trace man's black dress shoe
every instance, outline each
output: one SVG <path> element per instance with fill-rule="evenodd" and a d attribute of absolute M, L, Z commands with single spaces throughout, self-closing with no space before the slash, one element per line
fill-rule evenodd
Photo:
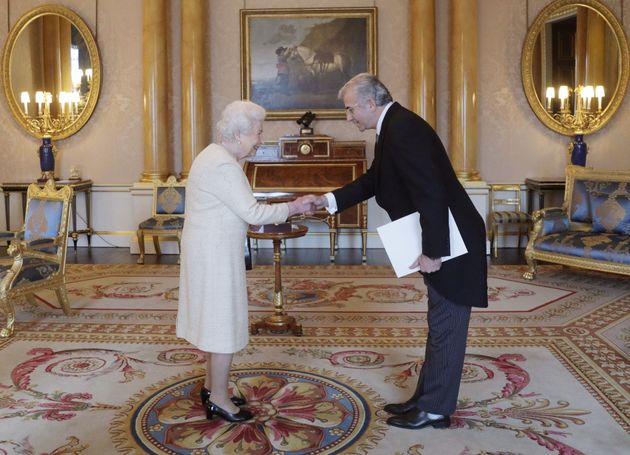
<path fill-rule="evenodd" d="M 209 400 L 211 392 L 207 388 L 203 387 L 202 388 L 200 394 L 201 400 L 203 405 L 206 406 L 206 404 Z M 246 404 L 246 399 L 234 396 L 229 399 L 237 406 L 241 406 Z"/>
<path fill-rule="evenodd" d="M 425 411 L 413 410 L 402 415 L 391 417 L 387 419 L 387 424 L 397 427 L 408 429 L 421 429 L 427 426 L 431 426 L 435 428 L 446 428 L 450 427 L 450 416 L 443 416 L 437 419 L 430 419 Z"/>
<path fill-rule="evenodd" d="M 206 415 L 207 419 L 212 419 L 214 416 L 218 416 L 229 422 L 241 422 L 249 420 L 253 418 L 253 413 L 247 410 L 241 409 L 236 413 L 231 413 L 216 405 L 210 401 L 207 401 L 205 405 L 206 411 Z"/>
<path fill-rule="evenodd" d="M 401 403 L 392 403 L 385 405 L 384 410 L 390 414 L 399 415 L 405 414 L 408 412 L 416 409 L 415 403 L 409 401 Z"/>

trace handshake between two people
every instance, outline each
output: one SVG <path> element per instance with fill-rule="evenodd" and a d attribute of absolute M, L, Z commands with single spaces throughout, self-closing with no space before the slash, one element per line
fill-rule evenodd
<path fill-rule="evenodd" d="M 326 197 L 322 195 L 318 196 L 313 194 L 299 197 L 296 199 L 288 203 L 289 209 L 289 216 L 293 216 L 299 214 L 312 215 L 315 211 L 320 210 L 328 205 Z"/>

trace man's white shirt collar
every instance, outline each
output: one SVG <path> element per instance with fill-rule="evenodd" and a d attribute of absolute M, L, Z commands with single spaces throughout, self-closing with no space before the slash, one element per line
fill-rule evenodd
<path fill-rule="evenodd" d="M 380 133 L 381 128 L 383 120 L 388 110 L 394 102 L 388 102 L 390 103 L 386 104 L 378 120 L 376 127 L 376 134 L 379 135 Z"/>

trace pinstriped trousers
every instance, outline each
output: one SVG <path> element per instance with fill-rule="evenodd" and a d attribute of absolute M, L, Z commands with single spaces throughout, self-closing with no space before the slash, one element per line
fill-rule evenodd
<path fill-rule="evenodd" d="M 410 401 L 415 401 L 418 409 L 434 414 L 451 415 L 455 411 L 456 407 L 464 361 L 468 328 L 471 311 L 471 307 L 453 303 L 436 292 L 434 288 L 427 284 L 428 292 L 428 312 L 427 316 L 429 332 L 426 345 L 424 362 L 419 375 L 416 391 Z"/>

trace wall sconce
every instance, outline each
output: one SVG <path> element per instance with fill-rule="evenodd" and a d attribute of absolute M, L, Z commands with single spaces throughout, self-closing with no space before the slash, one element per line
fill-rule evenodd
<path fill-rule="evenodd" d="M 546 87 L 546 109 L 549 114 L 566 128 L 574 130 L 574 140 L 568 144 L 571 152 L 571 163 L 575 165 L 586 166 L 587 144 L 583 141 L 584 131 L 598 126 L 602 118 L 602 100 L 606 94 L 603 85 L 594 86 L 589 85 L 585 86 L 579 85 L 572 91 L 567 85 L 563 85 L 558 88 L 557 104 L 555 96 L 556 91 L 554 87 Z M 593 98 L 597 98 L 597 107 L 593 107 Z"/>

